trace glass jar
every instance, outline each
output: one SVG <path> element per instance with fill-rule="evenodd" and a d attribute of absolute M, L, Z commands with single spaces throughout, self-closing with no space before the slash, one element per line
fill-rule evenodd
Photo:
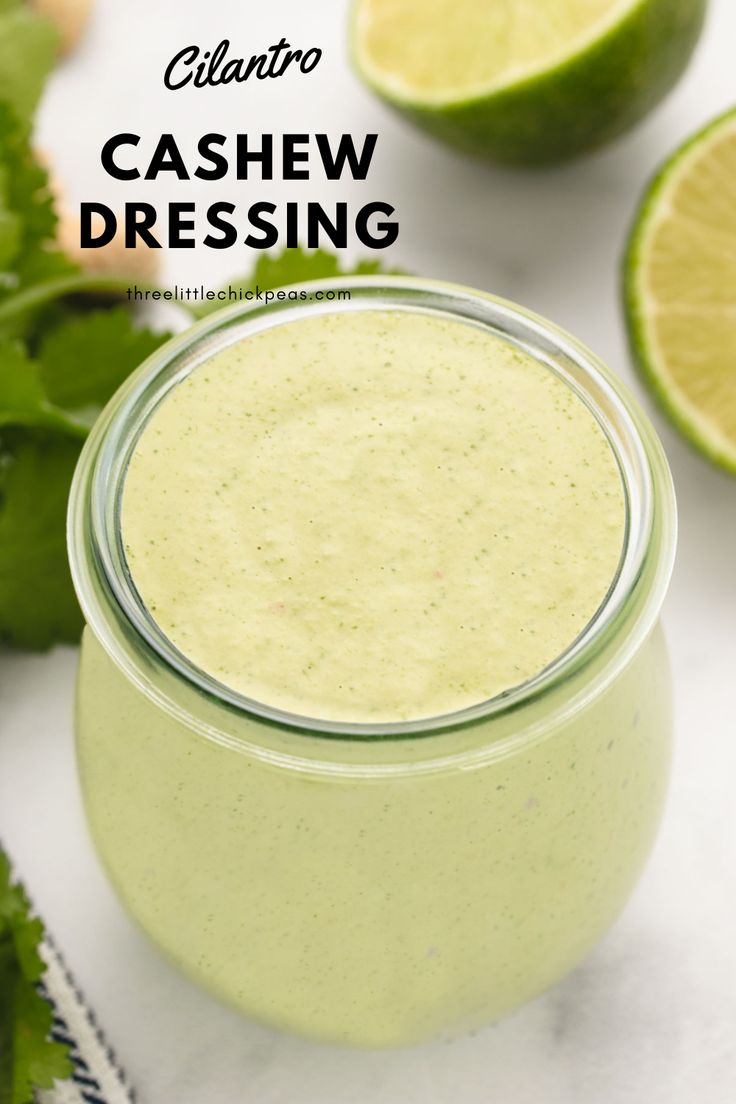
<path fill-rule="evenodd" d="M 70 506 L 70 552 L 75 584 L 87 621 L 78 682 L 77 739 L 84 800 L 97 848 L 128 911 L 169 958 L 208 989 L 261 1021 L 315 1038 L 369 1046 L 398 1045 L 477 1027 L 540 993 L 580 961 L 621 910 L 643 866 L 661 814 L 670 754 L 671 694 L 667 660 L 658 618 L 673 564 L 676 513 L 669 470 L 653 428 L 618 379 L 574 339 L 523 310 L 467 289 L 411 279 L 356 279 L 300 285 L 296 299 L 229 309 L 210 317 L 157 351 L 114 397 L 90 436 L 76 474 Z M 601 608 L 567 651 L 531 681 L 478 706 L 430 720 L 376 725 L 318 722 L 245 699 L 192 666 L 165 638 L 142 605 L 123 563 L 119 518 L 122 481 L 141 426 L 163 395 L 197 365 L 226 345 L 263 329 L 320 312 L 376 308 L 429 312 L 486 328 L 522 348 L 566 379 L 599 419 L 618 460 L 626 493 L 626 543 L 616 577 Z"/>

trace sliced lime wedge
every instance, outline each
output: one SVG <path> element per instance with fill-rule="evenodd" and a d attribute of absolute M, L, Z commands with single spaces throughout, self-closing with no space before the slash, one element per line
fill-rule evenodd
<path fill-rule="evenodd" d="M 717 464 L 736 474 L 736 109 L 719 118 L 691 139 L 665 164 L 646 193 L 630 240 L 625 267 L 626 306 L 631 345 L 637 362 L 666 412 L 689 440 Z"/>

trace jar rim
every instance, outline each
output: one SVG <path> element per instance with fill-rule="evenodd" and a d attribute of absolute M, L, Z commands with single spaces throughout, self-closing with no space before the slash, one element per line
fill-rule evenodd
<path fill-rule="evenodd" d="M 543 698 L 587 665 L 615 632 L 641 588 L 646 562 L 656 552 L 657 566 L 643 616 L 638 618 L 627 651 L 629 655 L 654 624 L 666 592 L 674 562 L 676 513 L 671 475 L 661 446 L 651 424 L 626 387 L 590 350 L 552 323 L 509 302 L 469 288 L 426 279 L 381 276 L 328 279 L 295 284 L 281 290 L 305 296 L 295 301 L 287 296 L 264 304 L 239 303 L 210 315 L 160 347 L 125 383 L 104 410 L 84 447 L 73 482 L 69 508 L 69 550 L 73 581 L 87 622 L 111 654 L 115 649 L 110 633 L 105 631 L 105 605 L 110 606 L 153 661 L 201 694 L 242 716 L 308 735 L 347 740 L 395 740 L 451 731 L 504 715 Z M 434 717 L 378 723 L 331 721 L 295 714 L 249 698 L 215 679 L 180 652 L 155 622 L 136 589 L 127 566 L 120 529 L 120 501 L 128 462 L 148 418 L 171 388 L 222 348 L 267 329 L 323 313 L 395 309 L 434 315 L 478 326 L 526 352 L 564 379 L 597 419 L 616 458 L 623 484 L 626 510 L 623 547 L 616 574 L 599 608 L 568 647 L 533 677 L 484 701 Z"/>

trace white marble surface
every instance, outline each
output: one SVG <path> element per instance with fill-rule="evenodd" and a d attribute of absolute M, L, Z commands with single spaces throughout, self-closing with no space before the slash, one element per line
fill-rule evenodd
<path fill-rule="evenodd" d="M 512 1104 L 728 1104 L 736 1098 L 736 835 L 733 828 L 736 733 L 736 485 L 690 452 L 656 414 L 676 477 L 681 509 L 681 549 L 666 614 L 677 692 L 677 751 L 670 803 L 658 846 L 640 888 L 616 928 L 584 966 L 554 991 L 495 1028 L 455 1043 L 393 1053 L 355 1053 L 317 1046 L 267 1031 L 220 1007 L 172 971 L 133 929 L 108 887 L 90 847 L 80 808 L 70 722 L 76 652 L 65 648 L 43 657 L 0 655 L 0 832 L 146 1104 L 353 1104 L 480 1104 L 491 1100 Z M 475 285 L 519 300 L 571 328 L 635 384 L 625 349 L 617 292 L 621 245 L 640 190 L 658 161 L 691 130 L 736 99 L 736 11 L 731 0 L 712 0 L 709 27 L 692 67 L 675 93 L 643 126 L 616 146 L 575 166 L 538 174 L 500 172 L 464 161 L 409 129 L 370 98 L 349 74 L 343 51 L 344 7 L 333 0 L 285 0 L 264 4 L 100 0 L 85 46 L 57 73 L 41 112 L 39 131 L 73 197 L 121 200 L 126 187 L 107 182 L 95 158 L 100 142 L 118 129 L 193 136 L 207 130 L 380 132 L 378 151 L 369 181 L 355 185 L 229 186 L 178 186 L 175 198 L 308 198 L 388 199 L 401 215 L 401 234 L 391 260 L 413 271 Z M 326 58 L 311 80 L 175 95 L 161 89 L 160 70 L 176 48 L 190 41 L 213 44 L 227 34 L 247 55 L 284 33 L 295 43 L 322 45 Z M 244 256 L 193 252 L 172 253 L 165 273 L 171 281 L 217 281 L 249 266 Z M 136 194 L 164 199 L 168 186 L 147 185 Z"/>

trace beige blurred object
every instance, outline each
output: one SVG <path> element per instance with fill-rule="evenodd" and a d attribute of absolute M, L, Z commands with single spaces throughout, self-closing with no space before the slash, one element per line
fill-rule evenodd
<path fill-rule="evenodd" d="M 67 202 L 64 189 L 46 151 L 38 148 L 34 151 L 37 160 L 46 171 L 48 180 L 48 189 L 52 197 L 57 217 L 56 244 L 69 258 L 86 272 L 93 274 L 125 276 L 143 282 L 155 282 L 159 272 L 159 252 L 140 243 L 135 249 L 127 249 L 124 244 L 123 231 L 119 228 L 114 238 L 108 245 L 95 249 L 81 249 L 80 244 L 80 218 L 71 211 Z M 93 232 L 100 232 L 103 221 L 97 214 L 92 221 Z"/>
<path fill-rule="evenodd" d="M 87 25 L 94 0 L 29 0 L 30 4 L 36 11 L 45 16 L 56 26 L 60 35 L 61 53 L 68 53 L 77 45 Z"/>
<path fill-rule="evenodd" d="M 57 243 L 66 255 L 88 273 L 118 275 L 145 282 L 155 282 L 159 269 L 159 252 L 141 244 L 134 248 L 126 248 L 124 244 L 123 231 L 119 229 L 110 244 L 94 249 L 81 249 L 80 244 L 80 219 L 66 210 L 63 205 L 59 209 L 59 220 L 57 230 Z M 103 220 L 99 215 L 94 215 L 92 222 L 93 233 L 102 230 Z"/>

